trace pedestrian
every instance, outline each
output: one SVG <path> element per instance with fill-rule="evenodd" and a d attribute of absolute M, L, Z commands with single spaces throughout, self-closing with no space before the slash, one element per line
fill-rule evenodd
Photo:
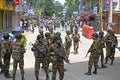
<path fill-rule="evenodd" d="M 80 36 L 78 32 L 78 28 L 75 28 L 75 31 L 72 35 L 73 42 L 74 46 L 74 53 L 77 54 L 78 54 L 78 50 L 79 46 Z"/>
<path fill-rule="evenodd" d="M 70 52 L 70 48 L 72 44 L 72 38 L 70 36 L 71 32 L 70 34 L 70 30 L 68 30 L 66 31 L 67 35 L 65 36 L 65 40 L 64 47 L 65 45 L 66 55 L 67 59 L 69 59 Z"/>
<path fill-rule="evenodd" d="M 33 46 L 32 49 L 33 53 L 34 51 L 35 61 L 35 74 L 36 80 L 39 80 L 39 72 L 40 68 L 40 64 L 41 62 L 46 75 L 46 80 L 49 80 L 49 74 L 48 69 L 47 56 L 46 58 L 47 54 L 48 51 L 46 50 L 48 49 L 47 45 L 43 40 L 43 39 L 42 35 L 38 35 L 37 38 L 37 42 L 34 43 L 34 46 L 35 46 L 42 52 L 40 52 L 34 47 Z"/>
<path fill-rule="evenodd" d="M 93 64 L 94 64 L 94 67 L 95 69 L 93 73 L 96 74 L 97 74 L 98 60 L 99 55 L 98 57 L 99 54 L 98 49 L 99 49 L 99 45 L 100 43 L 98 39 L 98 34 L 96 33 L 95 32 L 92 36 L 93 40 L 94 40 L 90 48 L 89 48 L 88 52 L 91 52 L 89 59 L 88 66 L 88 72 L 84 74 L 87 75 L 91 75 L 91 72 Z"/>
<path fill-rule="evenodd" d="M 99 57 L 101 57 L 101 68 L 106 68 L 106 66 L 104 64 L 104 53 L 103 48 L 105 48 L 105 43 L 104 32 L 102 31 L 99 32 L 99 37 L 98 38 L 100 42 L 100 48 L 99 46 L 100 53 Z M 98 60 L 99 60 L 99 59 L 98 58 Z"/>
<path fill-rule="evenodd" d="M 15 77 L 17 69 L 18 63 L 19 65 L 19 66 L 21 73 L 21 79 L 24 80 L 25 80 L 24 77 L 24 54 L 26 50 L 25 49 L 24 43 L 21 41 L 22 36 L 19 32 L 19 34 L 16 34 L 15 38 L 16 38 L 15 42 L 12 42 L 12 51 L 13 65 L 13 80 L 15 80 Z"/>
<path fill-rule="evenodd" d="M 65 58 L 65 53 L 64 46 L 61 42 L 61 38 L 58 36 L 57 35 L 55 39 L 55 43 L 53 43 L 53 45 L 51 47 L 50 52 L 52 53 L 50 53 L 52 57 L 52 80 L 56 80 L 56 75 L 58 69 L 59 75 L 59 80 L 63 80 L 64 78 L 64 62 L 63 58 Z M 58 79 L 57 78 L 57 80 L 58 80 Z"/>
<path fill-rule="evenodd" d="M 3 40 L 1 42 L 1 56 L 2 54 L 4 65 L 3 63 L 4 69 L 4 76 L 7 78 L 12 78 L 12 77 L 9 73 L 10 64 L 11 54 L 11 42 L 13 42 L 9 39 L 10 37 L 8 33 L 4 33 L 3 38 Z"/>

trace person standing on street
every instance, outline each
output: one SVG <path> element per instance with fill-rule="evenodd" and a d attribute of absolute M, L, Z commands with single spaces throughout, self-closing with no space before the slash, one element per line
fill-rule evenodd
<path fill-rule="evenodd" d="M 12 42 L 12 51 L 13 65 L 13 80 L 15 80 L 15 77 L 17 69 L 18 63 L 19 65 L 19 66 L 21 73 L 21 79 L 24 80 L 25 80 L 24 77 L 24 54 L 26 50 L 25 49 L 24 43 L 21 41 L 22 36 L 19 32 L 19 34 L 16 34 L 15 39 L 16 37 L 16 41 L 14 42 Z"/>
<path fill-rule="evenodd" d="M 80 36 L 78 32 L 78 28 L 75 28 L 75 31 L 72 35 L 74 47 L 74 53 L 77 54 L 78 54 L 78 50 L 79 46 Z"/>
<path fill-rule="evenodd" d="M 65 37 L 65 44 L 64 42 L 66 52 L 67 60 L 69 58 L 70 52 L 70 48 L 72 44 L 72 38 L 70 36 L 71 32 L 70 34 L 70 30 L 68 30 L 66 31 L 67 35 Z"/>
<path fill-rule="evenodd" d="M 37 38 L 37 42 L 33 44 L 35 45 L 31 48 L 32 50 L 33 52 L 34 50 L 35 62 L 35 74 L 36 80 L 39 80 L 39 74 L 40 64 L 41 62 L 46 75 L 46 80 L 49 80 L 49 73 L 48 69 L 47 58 L 46 58 L 48 50 L 47 52 L 47 48 L 48 49 L 47 45 L 43 40 L 43 39 L 42 35 L 38 35 Z M 39 52 L 37 49 L 37 48 L 40 50 Z M 35 46 L 38 48 L 33 47 Z"/>
<path fill-rule="evenodd" d="M 99 38 L 98 38 L 100 42 L 100 46 L 99 50 L 100 48 L 100 53 L 99 57 L 101 57 L 101 68 L 106 68 L 106 67 L 103 62 L 104 62 L 104 53 L 103 48 L 105 48 L 105 44 L 104 33 L 105 32 L 101 31 L 99 33 Z M 98 58 L 98 60 L 99 60 L 99 59 Z"/>
<path fill-rule="evenodd" d="M 58 36 L 56 36 L 55 41 L 55 42 L 51 47 L 50 52 L 52 53 L 50 53 L 52 57 L 52 80 L 56 80 L 56 75 L 58 69 L 59 75 L 59 80 L 63 80 L 64 78 L 64 62 L 63 58 L 65 58 L 65 53 L 64 46 L 61 42 L 61 38 Z M 57 80 L 58 80 L 58 79 L 57 78 Z"/>
<path fill-rule="evenodd" d="M 10 37 L 8 33 L 4 33 L 3 38 L 3 40 L 1 42 L 1 54 L 3 58 L 4 66 L 3 64 L 4 68 L 4 76 L 7 78 L 12 78 L 12 76 L 10 76 L 9 71 L 10 65 L 11 51 L 11 43 L 12 41 L 8 38 Z"/>
<path fill-rule="evenodd" d="M 87 75 L 91 75 L 91 72 L 93 64 L 94 64 L 94 67 L 95 69 L 93 73 L 96 74 L 97 74 L 98 60 L 99 55 L 98 57 L 99 53 L 98 52 L 100 42 L 99 42 L 98 38 L 98 34 L 96 33 L 95 32 L 92 36 L 93 40 L 94 40 L 90 48 L 89 47 L 88 53 L 91 52 L 89 59 L 88 66 L 88 72 L 84 74 Z"/>

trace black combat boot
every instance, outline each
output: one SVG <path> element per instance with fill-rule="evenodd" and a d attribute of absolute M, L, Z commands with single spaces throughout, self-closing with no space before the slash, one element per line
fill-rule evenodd
<path fill-rule="evenodd" d="M 36 80 L 39 80 L 39 78 L 40 77 L 36 76 Z"/>
<path fill-rule="evenodd" d="M 21 80 L 25 80 L 24 77 L 24 76 L 23 74 L 21 78 L 23 79 Z"/>
<path fill-rule="evenodd" d="M 88 70 L 87 74 L 86 72 L 85 75 L 91 75 L 91 70 Z"/>
<path fill-rule="evenodd" d="M 111 64 L 109 65 L 113 65 L 113 60 L 111 60 Z"/>
<path fill-rule="evenodd" d="M 95 74 L 97 74 L 97 68 L 94 68 L 96 69 L 92 72 Z"/>
<path fill-rule="evenodd" d="M 13 78 L 8 72 L 4 75 L 6 75 L 6 78 Z"/>
<path fill-rule="evenodd" d="M 105 60 L 105 64 L 107 64 L 108 58 L 106 56 Z"/>
<path fill-rule="evenodd" d="M 49 80 L 49 75 L 46 75 L 46 80 Z"/>
<path fill-rule="evenodd" d="M 103 61 L 101 61 L 101 68 L 106 68 L 108 67 L 103 64 Z"/>
<path fill-rule="evenodd" d="M 5 70 L 1 69 L 0 75 L 4 73 L 4 71 Z"/>

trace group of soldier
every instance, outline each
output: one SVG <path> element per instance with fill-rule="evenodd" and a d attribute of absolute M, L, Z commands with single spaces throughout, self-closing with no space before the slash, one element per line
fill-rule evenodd
<path fill-rule="evenodd" d="M 39 30 L 39 34 L 37 36 L 36 40 L 34 44 L 31 45 L 34 46 L 30 49 L 34 52 L 35 62 L 35 67 L 34 65 L 35 70 L 35 74 L 36 80 L 39 80 L 39 71 L 41 67 L 45 72 L 46 76 L 46 80 L 50 80 L 49 73 L 49 66 L 51 62 L 52 64 L 52 80 L 56 80 L 56 76 L 57 70 L 59 73 L 59 80 L 63 80 L 64 78 L 64 61 L 69 62 L 70 48 L 72 44 L 72 40 L 73 41 L 74 51 L 75 54 L 78 54 L 78 51 L 80 39 L 80 35 L 77 27 L 76 29 L 75 27 L 74 31 L 68 30 L 66 31 L 65 42 L 62 41 L 61 34 L 62 33 L 58 32 L 55 33 L 52 27 L 50 29 L 49 27 L 49 32 L 44 33 L 42 29 Z M 15 36 L 16 40 L 12 42 L 9 38 L 9 34 L 7 33 L 6 32 L 3 36 L 3 40 L 0 43 L 0 52 L 1 50 L 0 57 L 0 63 L 1 73 L 4 73 L 4 76 L 7 78 L 13 78 L 13 80 L 15 80 L 15 77 L 18 63 L 21 71 L 21 79 L 24 80 L 24 59 L 25 47 L 24 43 L 21 40 L 22 36 L 21 33 L 16 34 Z M 91 75 L 92 65 L 94 64 L 95 71 L 92 73 L 97 74 L 97 70 L 99 67 L 98 63 L 100 56 L 101 58 L 101 68 L 105 68 L 108 67 L 104 65 L 104 53 L 103 48 L 106 48 L 106 51 L 105 64 L 107 64 L 109 58 L 111 61 L 111 65 L 113 65 L 113 62 L 115 58 L 115 48 L 116 48 L 120 49 L 117 47 L 118 43 L 117 38 L 115 35 L 113 30 L 108 29 L 107 32 L 106 36 L 104 36 L 104 32 L 100 31 L 99 34 L 95 33 L 92 35 L 93 42 L 90 48 L 89 47 L 88 53 L 91 52 L 88 64 L 88 72 L 84 74 L 87 75 Z M 13 75 L 12 77 L 9 73 L 10 59 L 11 55 L 13 59 Z M 42 66 L 39 65 L 42 63 Z M 3 63 L 2 61 L 3 58 Z"/>
<path fill-rule="evenodd" d="M 24 54 L 26 50 L 25 51 L 25 46 L 21 39 L 22 39 L 22 33 L 19 33 L 15 35 L 15 39 L 16 37 L 15 41 L 11 41 L 10 37 L 8 33 L 4 33 L 2 41 L 0 43 L 0 66 L 1 70 L 0 74 L 5 74 L 3 75 L 7 78 L 13 78 L 13 80 L 15 80 L 15 77 L 17 69 L 18 63 L 19 65 L 19 67 L 21 71 L 21 76 L 22 80 L 24 80 Z M 12 55 L 13 61 L 13 76 L 10 75 L 9 71 L 10 65 L 10 61 Z"/>
<path fill-rule="evenodd" d="M 98 64 L 99 59 L 101 56 L 101 61 L 100 59 L 101 63 L 101 68 L 105 68 L 108 67 L 103 64 L 107 64 L 109 58 L 111 62 L 110 61 L 110 65 L 114 65 L 113 64 L 115 57 L 115 50 L 117 47 L 120 51 L 120 48 L 116 46 L 118 46 L 118 41 L 116 35 L 115 37 L 115 32 L 113 30 L 109 29 L 108 28 L 107 33 L 104 37 L 104 33 L 105 32 L 101 31 L 98 33 L 100 34 L 94 33 L 92 37 L 93 38 L 93 42 L 90 48 L 89 49 L 87 55 L 90 51 L 91 53 L 89 58 L 88 67 L 88 72 L 84 74 L 87 75 L 91 75 L 91 72 L 93 64 L 94 64 L 94 69 L 93 74 L 97 74 L 97 69 L 100 68 Z M 104 62 L 104 53 L 103 48 L 106 48 L 106 52 L 105 63 Z"/>

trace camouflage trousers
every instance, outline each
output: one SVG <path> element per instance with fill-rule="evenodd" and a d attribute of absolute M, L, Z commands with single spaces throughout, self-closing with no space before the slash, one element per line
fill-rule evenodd
<path fill-rule="evenodd" d="M 54 61 L 53 63 L 52 61 L 52 80 L 56 80 L 56 74 L 58 69 L 59 75 L 59 80 L 63 80 L 64 76 L 64 62 L 63 61 L 59 61 L 58 63 L 58 61 Z M 57 80 L 58 80 L 58 79 L 57 78 Z"/>
<path fill-rule="evenodd" d="M 13 64 L 13 76 L 17 75 L 16 74 L 18 64 L 19 62 L 19 66 L 21 73 L 21 75 L 24 76 L 24 61 L 23 57 L 19 60 L 21 61 L 15 61 L 14 59 Z"/>
<path fill-rule="evenodd" d="M 4 74 L 9 73 L 10 62 L 11 54 L 7 53 L 6 53 L 3 58 L 4 65 L 3 63 L 4 69 Z"/>
<path fill-rule="evenodd" d="M 98 58 L 99 56 L 94 53 L 91 53 L 88 64 L 88 69 L 91 70 L 94 63 L 94 67 L 97 68 L 98 66 Z"/>
<path fill-rule="evenodd" d="M 70 52 L 70 48 L 67 48 L 66 51 L 66 57 L 69 58 Z"/>
<path fill-rule="evenodd" d="M 1 72 L 3 69 L 2 59 L 0 55 L 0 66 Z"/>
<path fill-rule="evenodd" d="M 100 52 L 99 58 L 98 56 L 98 62 L 100 57 L 101 57 L 101 65 L 103 65 L 104 58 L 104 54 L 102 49 Z"/>
<path fill-rule="evenodd" d="M 35 76 L 38 77 L 39 76 L 40 64 L 41 62 L 43 67 L 43 68 L 47 76 L 48 74 L 48 66 L 46 58 L 35 58 Z"/>
<path fill-rule="evenodd" d="M 78 53 L 79 43 L 80 42 L 74 42 L 74 52 L 77 53 Z"/>

